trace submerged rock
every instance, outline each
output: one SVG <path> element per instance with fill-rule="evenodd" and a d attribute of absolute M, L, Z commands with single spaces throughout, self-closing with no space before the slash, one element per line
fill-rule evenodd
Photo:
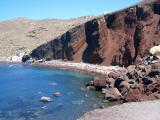
<path fill-rule="evenodd" d="M 59 107 L 61 107 L 65 104 L 61 103 L 58 103 L 57 106 Z"/>
<path fill-rule="evenodd" d="M 52 86 L 56 86 L 58 84 L 54 82 L 51 83 Z"/>
<path fill-rule="evenodd" d="M 43 102 L 52 102 L 53 100 L 53 99 L 49 97 L 48 97 L 45 96 L 41 97 L 40 101 Z"/>
<path fill-rule="evenodd" d="M 56 97 L 60 97 L 61 95 L 61 93 L 59 92 L 55 92 L 53 95 Z"/>

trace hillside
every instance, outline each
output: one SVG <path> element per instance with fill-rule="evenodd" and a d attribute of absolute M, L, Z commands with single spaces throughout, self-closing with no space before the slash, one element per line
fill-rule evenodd
<path fill-rule="evenodd" d="M 40 20 L 32 20 L 25 18 L 19 18 L 11 20 L 5 21 L 1 21 L 0 24 L 0 57 L 4 57 L 8 56 L 15 55 L 18 53 L 25 52 L 25 51 L 29 52 L 33 49 L 44 43 L 53 39 L 62 34 L 68 30 L 89 20 L 94 17 L 81 17 L 79 18 L 67 20 L 50 19 Z"/>
<path fill-rule="evenodd" d="M 40 46 L 33 50 L 30 56 L 36 59 L 44 59 L 48 60 L 57 59 L 71 60 L 77 62 L 83 62 L 95 64 L 108 65 L 123 65 L 127 66 L 136 62 L 143 57 L 149 53 L 149 49 L 153 46 L 160 44 L 160 0 L 155 0 L 153 1 L 144 1 L 139 4 L 113 13 L 101 16 L 84 23 L 73 28 L 68 31 L 55 39 L 52 40 L 47 43 Z"/>

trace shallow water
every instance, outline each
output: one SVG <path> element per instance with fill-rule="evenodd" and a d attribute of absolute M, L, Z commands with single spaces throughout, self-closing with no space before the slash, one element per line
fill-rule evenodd
<path fill-rule="evenodd" d="M 86 112 L 93 109 L 93 104 L 100 104 L 101 99 L 97 95 L 94 91 L 88 91 L 85 87 L 86 83 L 94 77 L 88 74 L 72 72 L 61 70 L 56 70 L 38 67 L 19 65 L 12 65 L 6 64 L 4 65 L 0 64 L 0 120 L 57 120 L 74 120 L 78 118 Z M 47 103 L 43 103 L 39 101 L 42 96 L 48 96 L 53 98 L 53 102 Z M 53 97 L 53 93 L 58 91 L 61 93 L 61 97 Z"/>

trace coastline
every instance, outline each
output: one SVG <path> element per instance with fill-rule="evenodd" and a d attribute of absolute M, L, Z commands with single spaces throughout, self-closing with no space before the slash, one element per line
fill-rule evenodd
<path fill-rule="evenodd" d="M 106 75 L 110 73 L 111 72 L 120 72 L 125 70 L 126 69 L 121 67 L 115 66 L 103 66 L 90 64 L 84 63 L 80 63 L 70 62 L 68 61 L 66 62 L 58 60 L 47 61 L 43 62 L 39 63 L 41 62 L 29 63 L 25 63 L 18 61 L 1 61 L 0 59 L 0 64 L 18 64 L 29 65 L 33 66 L 44 67 L 52 69 L 59 69 L 71 71 L 78 72 L 82 73 L 83 72 L 95 75 Z"/>
<path fill-rule="evenodd" d="M 152 69 L 148 69 L 153 67 L 150 67 L 155 65 L 157 64 L 153 62 L 153 65 L 148 65 L 149 68 L 147 68 L 147 66 L 143 65 L 137 66 L 137 68 L 135 68 L 135 66 L 132 65 L 127 68 L 120 67 L 116 66 L 103 66 L 90 64 L 82 63 L 66 62 L 58 60 L 53 60 L 51 61 L 39 61 L 32 63 L 24 63 L 16 61 L 0 61 L 0 63 L 5 64 L 17 64 L 28 65 L 32 66 L 43 67 L 51 69 L 60 69 L 64 70 L 78 72 L 83 73 L 88 73 L 92 75 L 93 75 L 95 84 L 99 84 L 98 85 L 102 83 L 102 87 L 104 85 L 103 82 L 104 82 L 103 78 L 105 78 L 107 76 L 110 78 L 105 80 L 105 82 L 111 82 L 109 81 L 106 80 L 113 80 L 111 81 L 113 83 L 117 80 L 112 78 L 116 77 L 114 73 L 112 72 L 122 74 L 122 72 L 126 72 L 126 70 L 134 75 L 135 75 L 136 72 L 143 72 L 140 70 L 144 70 L 147 72 L 145 73 L 152 72 Z M 97 109 L 90 111 L 84 114 L 81 118 L 77 119 L 78 120 L 95 120 L 97 117 L 97 120 L 103 120 L 108 117 L 106 120 L 110 120 L 115 115 L 111 116 L 113 115 L 109 115 L 112 114 L 115 112 L 122 115 L 123 111 L 123 106 L 125 106 L 125 111 L 127 112 L 123 115 L 128 116 L 132 113 L 129 111 L 130 106 L 133 107 L 137 105 L 141 105 L 141 103 L 142 103 L 142 108 L 144 109 L 139 110 L 139 107 L 135 107 L 134 110 L 135 111 L 140 111 L 146 110 L 146 112 L 148 112 L 149 111 L 144 108 L 146 107 L 144 105 L 152 104 L 150 105 L 156 106 L 156 104 L 160 105 L 159 104 L 159 103 L 160 102 L 156 103 L 152 100 L 156 100 L 155 99 L 157 94 L 151 93 L 151 96 L 148 96 L 148 99 L 146 95 L 142 94 L 144 88 L 141 86 L 145 83 L 136 84 L 135 82 L 133 85 L 128 83 L 129 80 L 125 79 L 123 80 L 126 81 L 126 82 L 121 82 L 122 85 L 123 83 L 123 88 L 127 88 L 129 87 L 130 89 L 125 97 L 122 97 L 123 99 L 128 100 L 129 103 L 127 103 L 120 105 L 112 107 L 104 108 L 102 105 L 102 109 L 104 110 Z M 110 90 L 114 90 L 117 89 L 118 91 L 118 87 L 113 89 L 108 89 L 106 88 L 104 92 L 105 92 L 105 96 L 108 95 L 114 98 L 115 96 L 112 96 L 114 95 L 121 94 L 119 91 L 117 94 L 117 91 L 112 91 L 109 93 Z M 117 118 L 122 118 L 124 117 L 117 117 L 119 115 L 116 115 L 116 118 L 112 120 L 129 120 L 127 119 L 119 119 Z M 154 81 L 153 85 L 158 84 L 156 85 L 160 84 L 155 79 L 155 83 Z M 139 117 L 145 118 L 144 114 L 143 114 Z M 158 68 L 159 70 L 159 68 L 157 65 L 153 70 Z M 137 95 L 137 90 L 139 96 L 134 96 L 136 93 Z M 151 100 L 147 103 L 148 102 L 140 102 L 141 101 L 146 101 Z M 132 116 L 131 120 L 135 120 L 134 116 L 133 118 Z M 98 81 L 94 78 L 98 77 Z M 154 86 L 150 86 L 151 88 L 155 88 Z M 115 99 L 119 100 L 119 96 Z M 113 112 L 112 111 L 113 108 L 116 108 Z M 109 116 L 107 115 L 107 112 L 108 110 Z M 136 103 L 131 103 L 134 101 Z M 148 120 L 152 120 L 152 119 L 146 119 Z M 132 73 L 133 70 L 135 73 Z M 102 79 L 100 78 L 102 75 Z M 157 120 L 158 119 L 154 119 L 153 120 Z M 152 113 L 151 118 L 153 115 Z M 143 76 L 141 77 L 146 77 L 144 76 Z M 157 110 L 157 108 L 154 109 Z M 101 118 L 98 117 L 101 116 Z M 102 91 L 103 92 L 104 88 Z M 150 91 L 153 89 L 149 90 Z M 113 95 L 111 93 L 112 93 L 113 92 Z M 154 96 L 155 98 L 152 97 Z"/>
<path fill-rule="evenodd" d="M 79 63 L 71 62 L 67 61 L 67 62 L 57 60 L 54 60 L 50 61 L 46 61 L 42 63 L 38 63 L 28 64 L 30 65 L 43 67 L 54 68 L 66 70 L 77 72 L 83 72 L 93 74 L 106 75 L 113 71 L 119 72 L 123 70 L 121 67 L 115 66 L 103 66 L 90 64 L 84 63 Z"/>

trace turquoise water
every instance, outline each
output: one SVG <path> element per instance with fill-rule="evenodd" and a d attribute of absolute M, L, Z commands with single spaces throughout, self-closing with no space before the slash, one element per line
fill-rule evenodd
<path fill-rule="evenodd" d="M 92 106 L 95 104 L 99 104 L 101 98 L 98 98 L 94 91 L 90 91 L 85 88 L 85 84 L 90 80 L 91 80 L 93 76 L 86 74 L 81 74 L 79 73 L 60 70 L 56 70 L 38 67 L 19 65 L 0 64 L 0 120 L 74 120 L 78 118 L 86 112 L 93 109 Z M 39 101 L 42 96 L 48 96 L 53 98 L 53 102 L 47 103 L 43 103 Z M 61 93 L 61 97 L 53 97 L 53 93 L 58 91 Z"/>

